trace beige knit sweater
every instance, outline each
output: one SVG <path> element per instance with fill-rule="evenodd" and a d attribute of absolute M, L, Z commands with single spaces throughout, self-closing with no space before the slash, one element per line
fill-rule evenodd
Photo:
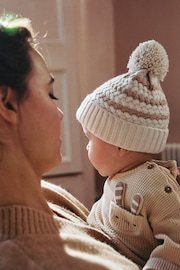
<path fill-rule="evenodd" d="M 49 202 L 50 207 L 54 210 L 54 217 L 43 212 L 21 205 L 17 205 L 0 207 L 0 270 L 40 270 L 44 269 L 49 270 L 86 270 L 90 269 L 103 270 L 107 269 L 130 270 L 138 270 L 137 266 L 126 258 L 120 255 L 112 248 L 107 244 L 102 242 L 108 242 L 108 238 L 100 232 L 89 227 L 86 222 L 88 211 L 83 205 L 66 191 L 60 188 L 42 181 L 43 191 Z"/>
<path fill-rule="evenodd" d="M 93 207 L 88 218 L 88 223 L 93 226 L 103 231 L 108 234 L 115 248 L 120 252 L 138 264 L 144 269 L 173 270 L 180 270 L 180 186 L 176 180 L 176 176 L 177 168 L 175 162 L 168 162 L 166 167 L 160 166 L 153 162 L 148 162 L 135 169 L 124 173 L 120 173 L 105 182 L 104 191 L 102 197 Z"/>

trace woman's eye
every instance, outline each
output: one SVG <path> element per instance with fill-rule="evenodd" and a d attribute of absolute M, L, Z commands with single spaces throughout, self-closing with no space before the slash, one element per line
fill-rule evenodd
<path fill-rule="evenodd" d="M 56 100 L 58 100 L 57 96 L 56 98 L 52 93 L 49 93 L 50 98 Z"/>

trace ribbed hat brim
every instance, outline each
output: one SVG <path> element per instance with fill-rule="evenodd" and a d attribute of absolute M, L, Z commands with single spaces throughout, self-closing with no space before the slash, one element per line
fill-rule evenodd
<path fill-rule="evenodd" d="M 81 104 L 76 114 L 77 119 L 81 124 L 84 127 L 88 130 L 93 134 L 102 140 L 110 144 L 118 146 L 118 147 L 133 151 L 140 152 L 156 154 L 161 152 L 165 147 L 169 131 L 168 129 L 159 129 L 151 127 L 138 125 L 136 124 L 130 123 L 121 119 L 104 109 L 99 107 L 97 104 L 91 102 L 91 100 L 88 95 Z"/>

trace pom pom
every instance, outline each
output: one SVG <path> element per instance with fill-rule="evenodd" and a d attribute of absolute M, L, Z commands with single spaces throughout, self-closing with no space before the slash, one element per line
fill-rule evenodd
<path fill-rule="evenodd" d="M 168 56 L 165 50 L 161 44 L 156 41 L 152 40 L 151 40 L 139 44 L 139 45 L 132 53 L 129 59 L 129 61 L 127 67 L 127 69 L 128 67 L 130 72 L 135 72 L 142 69 L 146 69 L 147 71 L 152 73 L 154 75 L 160 80 L 158 81 L 163 81 L 168 71 L 169 67 L 169 63 Z"/>

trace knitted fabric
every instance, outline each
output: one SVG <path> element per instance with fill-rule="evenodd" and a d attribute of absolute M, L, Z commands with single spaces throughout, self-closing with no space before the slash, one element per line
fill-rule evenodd
<path fill-rule="evenodd" d="M 109 238 L 97 230 L 90 227 L 85 220 L 88 212 L 86 208 L 76 199 L 66 191 L 59 187 L 42 181 L 42 190 L 52 203 L 48 203 L 54 212 L 53 216 L 29 207 L 21 205 L 0 206 L 0 270 L 7 270 L 58 270 L 60 269 L 65 270 L 89 270 L 93 269 L 102 270 L 112 269 L 127 270 L 138 270 L 138 267 L 132 262 L 116 252 L 113 248 L 106 244 Z"/>
<path fill-rule="evenodd" d="M 176 180 L 177 172 L 176 162 L 161 163 L 161 167 L 154 162 L 147 162 L 132 170 L 118 174 L 106 180 L 103 192 L 101 199 L 94 204 L 91 210 L 87 220 L 90 225 L 102 230 L 110 237 L 115 249 L 139 265 L 145 270 L 147 269 L 170 270 L 176 270 L 180 269 L 180 187 Z"/>
<path fill-rule="evenodd" d="M 86 129 L 99 138 L 106 142 L 128 150 L 149 153 L 160 153 L 165 147 L 168 135 L 169 115 L 169 109 L 165 95 L 161 87 L 160 82 L 165 78 L 169 65 L 167 53 L 164 49 L 158 42 L 152 40 L 143 43 L 139 45 L 130 57 L 128 64 L 129 71 L 125 74 L 123 74 L 111 79 L 100 86 L 93 92 L 86 97 L 78 109 L 76 115 L 77 119 L 82 125 Z"/>

